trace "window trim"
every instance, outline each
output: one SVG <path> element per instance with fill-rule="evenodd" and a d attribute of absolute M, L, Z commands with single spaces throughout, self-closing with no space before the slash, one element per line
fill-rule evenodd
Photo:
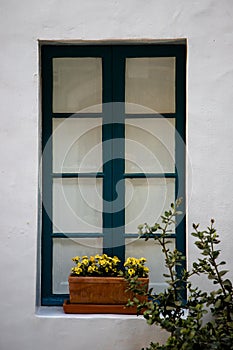
<path fill-rule="evenodd" d="M 183 198 L 181 210 L 185 213 L 185 151 L 184 146 L 186 138 L 185 120 L 186 110 L 186 44 L 149 44 L 145 43 L 135 44 L 124 45 L 117 44 L 109 45 L 60 45 L 42 44 L 41 50 L 42 94 L 42 151 L 46 147 L 50 150 L 43 155 L 42 174 L 42 198 L 46 205 L 42 207 L 42 248 L 41 285 L 42 305 L 62 305 L 64 299 L 69 296 L 65 294 L 52 294 L 52 242 L 54 237 L 69 237 L 69 234 L 52 234 L 52 223 L 50 219 L 52 215 L 52 183 L 53 177 L 73 177 L 73 174 L 52 174 L 52 146 L 50 138 L 52 134 L 52 117 L 61 118 L 71 117 L 80 118 L 90 117 L 94 118 L 102 116 L 104 121 L 109 117 L 104 109 L 102 113 L 92 114 L 52 113 L 52 59 L 56 57 L 103 57 L 103 104 L 110 102 L 124 102 L 125 96 L 125 57 L 176 57 L 176 98 L 175 102 L 176 108 L 175 113 L 146 114 L 127 114 L 118 112 L 117 123 L 111 124 L 103 124 L 103 141 L 110 138 L 124 138 L 124 118 L 140 118 L 145 117 L 150 118 L 176 118 L 176 131 L 182 142 L 176 138 L 175 142 L 176 146 L 175 157 L 179 170 L 179 178 L 176 170 L 175 174 L 166 173 L 162 176 L 176 178 L 175 193 L 176 197 L 181 194 Z M 104 165 L 103 174 L 99 173 L 96 177 L 103 177 L 104 173 L 111 171 L 111 176 L 115 183 L 121 179 L 144 176 L 137 174 L 124 174 L 124 161 L 120 160 L 111 167 Z M 176 248 L 186 256 L 186 239 L 185 235 L 186 225 L 185 215 L 176 230 Z M 113 220 L 112 227 L 117 226 L 116 222 L 124 225 L 124 211 L 110 218 L 105 213 L 103 234 L 105 247 L 110 245 L 108 239 L 114 239 L 105 233 L 109 230 L 109 220 Z M 121 229 L 120 236 L 121 243 L 118 249 L 118 256 L 123 259 L 125 251 L 123 243 L 127 235 Z M 107 196 L 110 187 L 112 190 L 115 184 L 104 181 L 103 188 L 103 197 Z M 105 253 L 111 255 L 116 253 L 111 249 L 104 249 Z M 111 69 L 113 85 L 109 82 L 108 74 Z M 124 145 L 119 144 L 122 154 L 124 154 Z M 111 50 L 113 59 L 109 59 L 109 50 Z M 95 237 L 103 235 L 98 232 Z M 153 178 L 153 174 L 145 175 Z M 160 175 L 155 173 L 154 178 Z M 105 127 L 112 130 L 104 130 Z M 49 207 L 51 211 L 47 212 Z"/>

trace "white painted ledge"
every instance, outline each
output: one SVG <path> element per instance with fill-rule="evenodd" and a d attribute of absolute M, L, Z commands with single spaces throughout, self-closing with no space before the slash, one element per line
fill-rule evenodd
<path fill-rule="evenodd" d="M 65 318 L 86 319 L 109 319 L 128 320 L 143 319 L 142 315 L 137 316 L 137 315 L 114 314 L 68 314 L 64 313 L 63 308 L 58 306 L 41 306 L 36 308 L 36 313 L 34 314 L 38 317 L 53 318 Z"/>

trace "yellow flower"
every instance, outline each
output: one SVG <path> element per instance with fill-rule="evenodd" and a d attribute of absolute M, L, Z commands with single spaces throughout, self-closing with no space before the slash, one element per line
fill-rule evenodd
<path fill-rule="evenodd" d="M 82 262 L 84 265 L 88 265 L 89 263 L 88 258 L 84 258 L 82 261 Z"/>
<path fill-rule="evenodd" d="M 93 262 L 95 261 L 95 257 L 94 256 L 90 256 L 90 262 L 94 263 Z"/>
<path fill-rule="evenodd" d="M 128 273 L 131 277 L 132 276 L 135 274 L 135 270 L 131 268 L 132 269 L 128 269 Z"/>
<path fill-rule="evenodd" d="M 120 262 L 119 258 L 115 256 L 112 258 L 113 263 L 116 264 Z"/>
<path fill-rule="evenodd" d="M 78 256 L 74 257 L 71 259 L 74 261 L 79 261 L 80 257 Z"/>
<path fill-rule="evenodd" d="M 77 267 L 73 267 L 75 268 L 72 268 L 72 272 L 78 275 L 82 273 L 82 269 Z"/>
<path fill-rule="evenodd" d="M 141 260 L 139 261 L 144 263 L 148 260 L 146 258 L 142 257 L 138 260 Z"/>
<path fill-rule="evenodd" d="M 91 266 L 88 267 L 88 272 L 91 273 L 94 271 L 93 267 Z"/>

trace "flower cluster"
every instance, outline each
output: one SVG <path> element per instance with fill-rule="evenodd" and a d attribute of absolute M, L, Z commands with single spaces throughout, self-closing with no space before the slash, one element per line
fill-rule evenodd
<path fill-rule="evenodd" d="M 77 256 L 71 259 L 75 262 L 76 266 L 71 269 L 71 274 L 73 275 L 84 276 L 118 276 L 120 272 L 119 263 L 120 265 L 120 261 L 117 256 L 111 257 L 107 256 L 109 255 L 103 254 L 102 255 L 96 254 L 98 255 L 87 257 L 89 256 L 83 256 L 81 257 Z"/>
<path fill-rule="evenodd" d="M 146 258 L 143 257 L 138 259 L 134 257 L 129 257 L 124 264 L 124 272 L 120 268 L 120 260 L 117 256 L 111 257 L 105 254 L 99 255 L 98 253 L 97 255 L 88 257 L 88 256 L 76 257 L 72 258 L 76 266 L 71 269 L 71 274 L 81 276 L 120 276 L 128 278 L 137 276 L 138 277 L 148 277 L 149 268 L 145 266 Z"/>
<path fill-rule="evenodd" d="M 148 277 L 149 269 L 148 267 L 144 266 L 146 262 L 146 258 L 143 257 L 139 259 L 133 257 L 129 257 L 124 264 L 125 270 L 125 277 L 136 277 L 134 276 L 143 277 Z"/>

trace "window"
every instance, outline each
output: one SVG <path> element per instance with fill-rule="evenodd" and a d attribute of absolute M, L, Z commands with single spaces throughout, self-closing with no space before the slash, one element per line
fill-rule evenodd
<path fill-rule="evenodd" d="M 150 281 L 158 289 L 163 287 L 163 267 L 161 253 L 155 244 L 137 238 L 137 226 L 144 222 L 152 223 L 159 220 L 160 216 L 177 197 L 185 197 L 185 85 L 186 47 L 182 44 L 133 44 L 129 45 L 42 45 L 41 49 L 42 61 L 42 205 L 42 305 L 61 305 L 68 296 L 68 286 L 67 279 L 72 263 L 71 258 L 76 255 L 87 255 L 105 252 L 110 255 L 117 255 L 123 262 L 126 256 L 146 256 L 149 265 L 157 267 L 151 271 Z M 185 253 L 185 217 L 171 233 L 171 246 Z"/>

